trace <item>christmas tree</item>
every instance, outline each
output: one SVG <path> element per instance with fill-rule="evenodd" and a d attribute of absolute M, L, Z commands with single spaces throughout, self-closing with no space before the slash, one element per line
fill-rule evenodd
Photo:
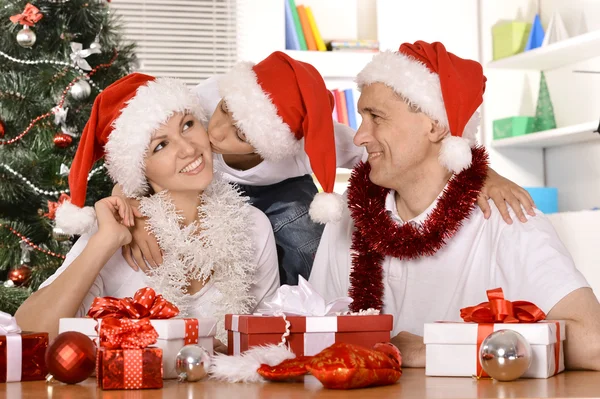
<path fill-rule="evenodd" d="M 101 90 L 128 73 L 135 61 L 132 44 L 123 44 L 119 31 L 119 23 L 109 11 L 108 2 L 100 0 L 40 0 L 36 1 L 0 0 L 0 310 L 11 313 L 48 277 L 61 265 L 75 237 L 68 237 L 53 226 L 55 207 L 68 196 L 68 172 L 78 143 L 78 139 L 87 121 L 94 100 Z M 109 194 L 112 186 L 100 161 L 89 176 L 88 205 Z"/>
<path fill-rule="evenodd" d="M 556 128 L 556 123 L 552 104 L 549 92 L 544 73 L 541 72 L 540 84 L 534 126 L 534 131 L 537 132 Z"/>

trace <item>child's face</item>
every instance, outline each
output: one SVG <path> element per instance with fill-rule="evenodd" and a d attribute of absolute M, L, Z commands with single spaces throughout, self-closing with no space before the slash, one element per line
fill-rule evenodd
<path fill-rule="evenodd" d="M 227 109 L 225 102 L 222 99 L 217 106 L 215 111 L 210 119 L 208 126 L 208 133 L 212 149 L 215 153 L 224 154 L 250 154 L 255 152 L 255 148 L 247 142 L 245 134 L 236 127 L 235 122 L 232 118 L 231 114 Z"/>
<path fill-rule="evenodd" d="M 147 179 L 155 192 L 166 190 L 173 192 L 192 191 L 202 191 L 208 187 L 213 177 L 213 166 L 211 149 L 207 134 L 201 123 L 192 114 L 175 113 L 167 122 L 154 132 L 145 160 L 145 170 Z"/>

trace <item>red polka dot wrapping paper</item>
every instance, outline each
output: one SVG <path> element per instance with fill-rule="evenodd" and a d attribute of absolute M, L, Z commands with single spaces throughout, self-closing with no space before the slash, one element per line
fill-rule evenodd
<path fill-rule="evenodd" d="M 99 387 L 105 390 L 122 389 L 158 389 L 163 387 L 162 358 L 162 349 L 151 347 L 143 349 L 112 349 L 100 348 L 98 352 L 96 370 L 97 382 Z"/>

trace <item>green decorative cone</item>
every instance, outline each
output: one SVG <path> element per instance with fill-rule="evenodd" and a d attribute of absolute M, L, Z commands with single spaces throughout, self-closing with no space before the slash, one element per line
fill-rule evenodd
<path fill-rule="evenodd" d="M 556 122 L 553 107 L 550 96 L 544 72 L 541 72 L 540 84 L 535 118 L 534 131 L 537 132 L 548 130 L 556 128 Z"/>

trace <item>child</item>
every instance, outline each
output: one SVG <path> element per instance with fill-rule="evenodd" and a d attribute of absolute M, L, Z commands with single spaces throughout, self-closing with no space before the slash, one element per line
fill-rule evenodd
<path fill-rule="evenodd" d="M 280 286 L 275 245 L 269 222 L 264 214 L 250 205 L 237 189 L 217 175 L 213 176 L 213 162 L 209 139 L 201 121 L 206 119 L 196 96 L 182 82 L 135 73 L 116 82 L 102 92 L 95 101 L 90 119 L 84 130 L 69 176 L 73 202 L 64 204 L 57 210 L 56 225 L 71 234 L 82 234 L 67 256 L 62 266 L 18 310 L 16 317 L 22 328 L 57 334 L 59 318 L 85 316 L 94 298 L 99 296 L 130 297 L 140 288 L 150 286 L 178 307 L 183 315 L 194 317 L 214 316 L 219 320 L 217 337 L 224 338 L 223 322 L 225 313 L 249 313 Z M 95 204 L 95 210 L 84 206 L 88 171 L 104 153 L 108 172 L 127 197 L 142 197 L 139 217 L 145 217 L 164 254 L 164 264 L 147 272 L 131 270 L 121 254 L 120 248 L 130 242 L 135 210 L 121 197 L 108 197 Z"/>
<path fill-rule="evenodd" d="M 349 127 L 333 122 L 332 115 L 334 101 L 321 76 L 312 65 L 295 60 L 281 52 L 275 52 L 257 64 L 241 62 L 225 75 L 211 78 L 196 87 L 196 91 L 202 104 L 212 115 L 208 124 L 208 131 L 214 155 L 215 170 L 223 172 L 225 178 L 238 184 L 254 206 L 262 210 L 270 219 L 278 249 L 281 284 L 297 284 L 299 274 L 308 279 L 324 226 L 320 223 L 339 219 L 344 205 L 339 196 L 332 194 L 335 180 L 336 167 L 351 168 L 365 156 L 365 149 L 353 144 L 354 131 Z M 493 193 L 492 198 L 501 210 L 506 209 L 505 200 L 509 202 L 517 214 L 524 220 L 519 202 L 533 215 L 533 202 L 526 191 L 490 170 L 487 185 L 483 192 Z M 145 267 L 144 257 L 153 266 L 162 260 L 155 241 L 140 225 L 133 230 L 134 245 L 123 250 L 129 265 Z M 313 199 L 318 192 L 310 173 L 315 174 L 324 190 Z M 478 204 L 488 214 L 487 195 L 483 194 Z"/>

